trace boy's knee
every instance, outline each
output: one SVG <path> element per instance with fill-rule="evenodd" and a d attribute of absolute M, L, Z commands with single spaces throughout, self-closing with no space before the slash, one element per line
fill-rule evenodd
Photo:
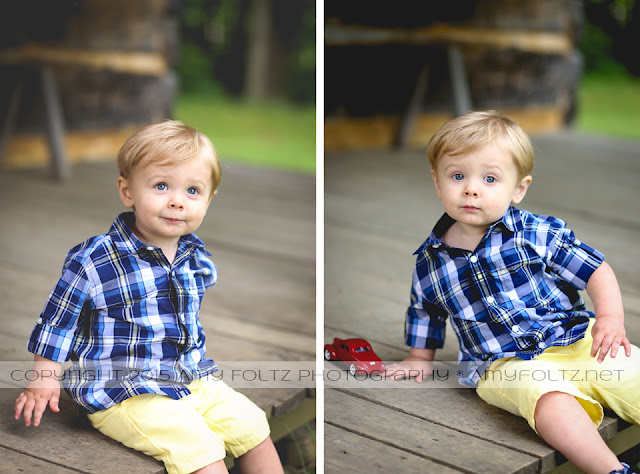
<path fill-rule="evenodd" d="M 537 419 L 542 414 L 548 411 L 557 409 L 563 405 L 576 403 L 575 397 L 572 395 L 564 392 L 556 391 L 544 393 L 537 401 L 534 414 L 534 418 Z"/>

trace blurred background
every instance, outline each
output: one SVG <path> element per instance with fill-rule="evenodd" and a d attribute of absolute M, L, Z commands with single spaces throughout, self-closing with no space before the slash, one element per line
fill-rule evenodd
<path fill-rule="evenodd" d="M 424 148 L 433 132 L 449 117 L 466 111 L 456 109 L 457 104 L 466 110 L 496 108 L 518 121 L 530 134 L 556 132 L 571 127 L 581 131 L 635 139 L 640 138 L 640 57 L 637 52 L 640 45 L 640 3 L 636 0 L 542 0 L 534 2 L 507 0 L 458 0 L 450 2 L 424 2 L 397 0 L 390 9 L 388 2 L 378 0 L 342 2 L 338 0 L 325 0 L 325 149 L 329 152 L 394 146 Z"/>
<path fill-rule="evenodd" d="M 177 118 L 203 130 L 213 141 L 223 159 L 244 161 L 311 174 L 315 172 L 315 0 L 91 0 L 6 0 L 0 6 L 0 162 L 3 167 L 42 166 L 49 162 L 51 153 L 44 131 L 63 130 L 66 159 L 71 162 L 112 159 L 123 142 L 133 131 L 148 123 L 168 118 Z"/>

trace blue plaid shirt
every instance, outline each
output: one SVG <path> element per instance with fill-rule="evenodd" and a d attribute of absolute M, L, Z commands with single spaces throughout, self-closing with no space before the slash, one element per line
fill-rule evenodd
<path fill-rule="evenodd" d="M 73 361 L 72 366 L 64 374 L 63 385 L 70 395 L 90 413 L 107 408 L 135 395 L 146 393 L 164 394 L 176 400 L 190 394 L 185 384 L 216 371 L 214 360 L 205 359 L 205 336 L 198 317 L 199 309 L 205 290 L 216 282 L 218 272 L 202 242 L 193 234 L 182 236 L 174 262 L 170 265 L 159 248 L 145 244 L 130 231 L 135 218 L 132 212 L 118 216 L 107 234 L 96 236 L 71 249 L 66 259 L 61 277 L 51 293 L 31 335 L 28 346 L 30 352 L 57 362 Z"/>
<path fill-rule="evenodd" d="M 489 227 L 474 252 L 446 246 L 441 237 L 455 221 L 445 213 L 436 225 L 431 235 L 416 252 L 417 260 L 413 276 L 411 302 L 406 315 L 405 332 L 406 344 L 412 347 L 436 349 L 444 347 L 445 319 L 449 318 L 460 344 L 458 380 L 463 384 L 474 387 L 493 361 L 499 358 L 516 356 L 526 360 L 536 357 L 549 347 L 568 345 L 584 337 L 592 313 L 586 310 L 579 291 L 585 289 L 589 278 L 605 258 L 602 254 L 578 240 L 562 220 L 552 217 L 535 215 L 511 206 L 503 218 Z"/>

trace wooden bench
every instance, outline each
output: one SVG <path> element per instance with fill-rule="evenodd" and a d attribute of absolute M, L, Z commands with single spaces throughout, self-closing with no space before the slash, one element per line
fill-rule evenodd
<path fill-rule="evenodd" d="M 325 156 L 325 343 L 336 337 L 363 337 L 370 341 L 377 354 L 385 361 L 398 361 L 409 355 L 403 336 L 404 313 L 408 304 L 415 249 L 425 240 L 443 210 L 433 188 L 425 151 L 370 151 L 354 153 L 333 153 Z M 560 469 L 568 473 L 571 469 L 562 456 L 538 437 L 524 420 L 484 403 L 470 388 L 430 388 L 411 382 L 378 381 L 372 387 L 352 381 L 334 388 L 325 381 L 325 473 L 338 473 L 357 465 L 362 472 L 439 472 L 540 473 Z M 640 342 L 640 275 L 636 269 L 640 255 L 635 249 L 640 221 L 633 198 L 640 173 L 636 143 L 566 133 L 554 136 L 535 137 L 536 162 L 533 184 L 521 206 L 537 213 L 559 216 L 568 222 L 579 238 L 602 251 L 618 277 L 625 307 L 625 325 L 628 337 L 637 346 Z M 608 413 L 599 432 L 617 454 L 640 445 L 640 429 Z M 444 348 L 436 356 L 439 361 L 457 361 L 457 339 L 449 327 Z M 324 369 L 340 369 L 328 361 Z M 624 179 L 619 179 L 620 170 L 624 170 Z"/>
<path fill-rule="evenodd" d="M 201 318 L 207 337 L 208 354 L 223 367 L 232 361 L 314 361 L 315 350 L 315 177 L 225 163 L 221 186 L 198 233 L 213 255 L 219 272 L 219 282 L 204 296 Z M 51 181 L 39 170 L 6 171 L 0 177 L 0 188 L 13 205 L 1 207 L 0 216 L 7 224 L 0 235 L 3 251 L 0 259 L 0 367 L 3 371 L 8 364 L 33 360 L 26 350 L 27 339 L 50 291 L 58 277 L 67 251 L 85 238 L 106 232 L 117 214 L 123 209 L 115 191 L 117 171 L 114 163 L 78 164 L 64 186 Z M 0 389 L 0 471 L 53 472 L 163 472 L 163 465 L 107 438 L 83 423 L 72 400 L 65 396 L 61 402 L 61 413 L 55 414 L 47 410 L 41 426 L 28 428 L 12 417 L 14 400 L 21 388 Z M 290 438 L 294 430 L 315 419 L 315 390 L 305 385 L 291 388 L 238 388 L 268 413 L 274 440 Z M 18 384 L 5 372 L 1 372 L 0 387 Z"/>
<path fill-rule="evenodd" d="M 473 24 L 462 24 L 436 23 L 423 27 L 374 26 L 370 25 L 346 24 L 337 18 L 329 18 L 324 28 L 324 41 L 326 47 L 376 47 L 394 45 L 413 46 L 435 46 L 446 51 L 448 72 L 451 91 L 451 111 L 454 116 L 461 115 L 473 109 L 470 86 L 463 53 L 480 49 L 499 51 L 508 50 L 538 55 L 551 55 L 567 57 L 574 51 L 574 39 L 569 31 L 557 31 L 529 28 L 486 27 Z M 390 146 L 401 149 L 411 145 L 421 145 L 438 128 L 431 125 L 439 119 L 439 113 L 424 114 L 422 110 L 427 93 L 433 57 L 426 56 L 420 59 L 423 63 L 416 76 L 412 93 L 404 109 L 397 117 L 381 116 L 364 118 L 360 117 L 326 117 L 325 140 L 327 149 L 368 148 Z M 521 108 L 518 112 L 531 116 L 526 120 L 532 128 L 540 127 L 538 116 L 543 115 L 548 123 L 540 128 L 559 128 L 558 107 L 548 103 L 545 107 L 534 106 L 528 115 Z M 407 61 L 416 60 L 414 50 L 406 51 Z M 370 80 L 364 76 L 361 80 Z"/>
<path fill-rule="evenodd" d="M 51 168 L 54 178 L 61 180 L 68 178 L 70 174 L 70 165 L 65 142 L 66 137 L 63 107 L 54 71 L 56 67 L 76 67 L 92 70 L 110 71 L 123 74 L 160 76 L 166 74 L 169 69 L 166 58 L 160 53 L 139 51 L 93 50 L 34 43 L 28 43 L 16 47 L 0 49 L 0 67 L 18 69 L 19 76 L 9 95 L 0 130 L 0 160 L 2 159 L 16 125 L 17 116 L 22 102 L 23 88 L 22 82 L 27 75 L 35 75 L 38 79 L 43 100 L 43 123 L 49 149 Z"/>

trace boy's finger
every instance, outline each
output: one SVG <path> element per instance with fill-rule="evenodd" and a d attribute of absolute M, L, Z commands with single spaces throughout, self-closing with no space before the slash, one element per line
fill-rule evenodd
<path fill-rule="evenodd" d="M 622 340 L 622 344 L 625 349 L 625 355 L 628 357 L 632 356 L 631 355 L 631 345 L 628 339 L 626 338 L 625 338 Z"/>
<path fill-rule="evenodd" d="M 592 358 L 595 357 L 598 352 L 598 349 L 601 347 L 604 336 L 599 334 L 597 334 L 593 336 L 593 341 L 590 355 L 591 355 Z"/>
<path fill-rule="evenodd" d="M 611 345 L 611 347 L 609 353 L 609 354 L 611 358 L 615 358 L 616 357 L 620 346 L 620 342 L 616 340 L 614 340 L 614 341 Z"/>
<path fill-rule="evenodd" d="M 33 423 L 34 427 L 39 426 L 40 422 L 48 404 L 49 404 L 49 400 L 41 398 L 36 401 L 36 403 L 33 414 Z"/>
<path fill-rule="evenodd" d="M 26 398 L 24 392 L 20 394 L 16 400 L 15 405 L 15 411 L 14 415 L 16 420 L 20 418 L 20 416 L 22 413 L 24 405 L 26 402 Z"/>
<path fill-rule="evenodd" d="M 24 406 L 24 411 L 23 411 L 25 423 L 26 426 L 30 426 L 31 422 L 32 415 L 35 404 L 35 400 L 32 398 L 28 398 Z"/>
<path fill-rule="evenodd" d="M 590 355 L 592 358 L 596 357 L 597 354 L 599 349 L 600 349 L 600 342 L 596 343 L 595 339 L 592 344 Z"/>
<path fill-rule="evenodd" d="M 59 397 L 55 395 L 54 395 L 49 402 L 49 406 L 52 411 L 57 413 L 58 412 L 60 411 L 59 404 Z"/>
<path fill-rule="evenodd" d="M 600 348 L 598 358 L 598 362 L 601 363 L 603 362 L 611 347 L 611 342 L 607 340 L 604 340 Z"/>

